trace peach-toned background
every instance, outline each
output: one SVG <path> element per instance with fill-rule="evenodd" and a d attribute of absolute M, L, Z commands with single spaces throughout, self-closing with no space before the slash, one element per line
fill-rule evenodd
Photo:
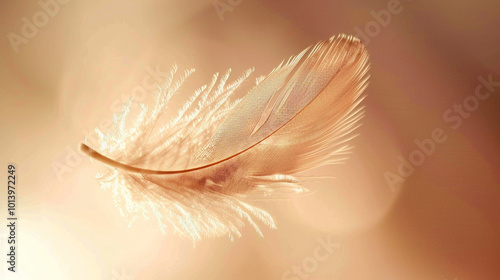
<path fill-rule="evenodd" d="M 154 221 L 139 220 L 129 228 L 113 205 L 110 192 L 102 190 L 94 178 L 98 165 L 75 153 L 77 145 L 88 131 L 106 124 L 110 117 L 155 68 L 166 73 L 175 62 L 182 69 L 194 67 L 197 71 L 184 95 L 207 82 L 212 74 L 231 67 L 235 76 L 255 65 L 257 75 L 265 75 L 282 60 L 321 40 L 339 33 L 356 34 L 356 28 L 364 29 L 376 19 L 369 11 L 386 10 L 390 1 L 258 1 L 254 0 L 182 1 L 72 1 L 60 7 L 25 45 L 13 46 L 7 36 L 11 32 L 21 35 L 25 17 L 32 22 L 35 14 L 42 10 L 37 1 L 3 1 L 0 10 L 0 93 L 2 186 L 6 185 L 6 164 L 16 162 L 18 171 L 18 271 L 15 275 L 5 269 L 6 226 L 1 226 L 0 279 L 301 279 L 299 275 L 287 274 L 293 265 L 309 265 L 319 244 L 318 238 L 335 242 L 339 246 L 302 279 L 499 279 L 500 251 L 500 168 L 499 87 L 455 131 L 443 118 L 443 113 L 473 94 L 481 76 L 500 81 L 500 5 L 498 1 L 400 1 L 400 10 L 366 42 L 371 58 L 371 80 L 365 101 L 366 113 L 354 153 L 344 165 L 325 167 L 310 173 L 337 177 L 313 185 L 314 193 L 291 201 L 259 202 L 259 206 L 274 214 L 278 230 L 264 229 L 264 239 L 247 227 L 242 238 L 232 242 L 225 238 L 203 241 L 194 249 L 190 241 L 160 233 Z M 429 138 L 434 128 L 442 128 L 448 137 L 405 181 L 392 190 L 383 175 L 386 171 L 397 172 L 399 154 L 406 158 L 416 147 L 413 140 Z M 6 189 L 2 187 L 0 217 L 3 225 L 6 212 Z M 230 10 L 218 15 L 213 3 L 232 5 Z M 64 166 L 58 174 L 53 168 Z"/>

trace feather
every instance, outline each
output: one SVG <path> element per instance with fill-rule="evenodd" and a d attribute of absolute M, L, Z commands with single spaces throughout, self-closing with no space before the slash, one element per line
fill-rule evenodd
<path fill-rule="evenodd" d="M 194 70 L 188 70 L 179 75 L 175 66 L 166 81 L 156 92 L 154 109 L 143 104 L 133 120 L 129 120 L 130 102 L 121 113 L 113 118 L 114 127 L 108 134 L 97 130 L 101 144 L 94 149 L 82 143 L 80 149 L 92 158 L 102 162 L 108 166 L 109 173 L 98 177 L 103 187 L 112 189 L 116 205 L 131 222 L 140 214 L 146 217 L 155 216 L 163 233 L 169 228 L 180 235 L 189 237 L 195 242 L 203 238 L 227 235 L 232 239 L 241 236 L 240 229 L 248 223 L 262 236 L 258 222 L 275 229 L 275 222 L 269 213 L 250 204 L 247 200 L 280 198 L 308 191 L 303 185 L 299 173 L 323 165 L 343 162 L 350 149 L 348 143 L 364 112 L 359 105 L 362 93 L 367 86 L 368 56 L 365 48 L 359 40 L 351 36 L 339 35 L 310 47 L 276 67 L 269 75 L 256 78 L 256 85 L 241 99 L 234 98 L 244 87 L 253 70 L 249 70 L 233 82 L 228 84 L 230 70 L 220 77 L 217 73 L 208 84 L 195 91 L 176 116 L 166 123 L 161 117 L 172 98 Z"/>

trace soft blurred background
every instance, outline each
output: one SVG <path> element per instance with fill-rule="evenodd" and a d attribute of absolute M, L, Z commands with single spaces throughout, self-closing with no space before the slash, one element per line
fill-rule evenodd
<path fill-rule="evenodd" d="M 176 1 L 54 1 L 2 1 L 0 11 L 0 95 L 2 186 L 6 185 L 7 163 L 17 163 L 18 183 L 18 261 L 16 274 L 6 271 L 6 226 L 1 226 L 0 279 L 386 279 L 499 279 L 500 237 L 500 146 L 499 113 L 500 87 L 492 87 L 490 97 L 475 103 L 473 95 L 481 77 L 500 82 L 500 3 L 496 1 L 306 1 L 302 0 L 274 1 L 240 0 Z M 264 239 L 248 227 L 243 232 L 243 237 L 233 242 L 225 238 L 203 241 L 194 248 L 189 240 L 161 234 L 155 221 L 139 220 L 129 228 L 113 205 L 110 191 L 102 190 L 94 178 L 97 166 L 77 152 L 77 145 L 97 127 L 107 127 L 111 118 L 131 96 L 146 102 L 153 86 L 175 62 L 180 69 L 197 68 L 188 85 L 194 89 L 209 81 L 211 74 L 233 68 L 234 78 L 248 68 L 256 67 L 256 75 L 265 75 L 280 62 L 308 46 L 338 33 L 357 34 L 364 40 L 371 57 L 371 78 L 365 102 L 366 112 L 353 155 L 344 165 L 324 167 L 311 173 L 336 177 L 312 184 L 313 194 L 287 201 L 259 202 L 259 206 L 274 214 L 278 230 L 264 229 Z M 413 141 L 430 138 L 435 128 L 441 128 L 447 137 L 405 180 L 387 182 L 387 171 L 397 175 L 401 160 L 418 148 Z M 451 113 L 453 123 L 443 118 L 443 114 L 465 100 L 471 112 Z M 1 222 L 6 223 L 6 188 L 1 188 Z M 315 253 L 326 242 L 332 246 L 321 252 L 321 261 Z M 461 125 L 456 130 L 451 127 L 459 121 Z"/>

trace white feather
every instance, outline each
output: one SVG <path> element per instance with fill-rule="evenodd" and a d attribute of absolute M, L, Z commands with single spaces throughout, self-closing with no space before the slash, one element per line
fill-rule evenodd
<path fill-rule="evenodd" d="M 349 151 L 348 142 L 362 115 L 360 96 L 367 84 L 368 56 L 364 47 L 359 40 L 350 36 L 341 35 L 321 42 L 282 63 L 268 75 L 256 79 L 256 84 L 242 100 L 232 98 L 254 70 L 249 70 L 233 82 L 228 84 L 230 70 L 220 77 L 216 73 L 210 83 L 196 91 L 171 121 L 161 125 L 159 119 L 168 108 L 169 102 L 194 70 L 189 70 L 178 76 L 176 66 L 157 94 L 154 109 L 148 109 L 144 104 L 134 123 L 129 128 L 127 120 L 130 110 L 130 103 L 125 107 L 122 114 L 114 119 L 115 127 L 108 133 L 98 132 L 101 140 L 98 152 L 82 143 L 81 150 L 90 156 L 108 165 L 110 174 L 99 179 L 102 186 L 113 190 L 116 204 L 132 222 L 138 215 L 152 212 L 164 233 L 168 229 L 197 241 L 205 237 L 227 235 L 232 238 L 241 236 L 240 228 L 248 223 L 262 236 L 257 221 L 275 229 L 274 220 L 268 213 L 245 202 L 248 197 L 271 198 L 306 191 L 297 177 L 298 173 L 326 164 L 342 162 Z"/>

